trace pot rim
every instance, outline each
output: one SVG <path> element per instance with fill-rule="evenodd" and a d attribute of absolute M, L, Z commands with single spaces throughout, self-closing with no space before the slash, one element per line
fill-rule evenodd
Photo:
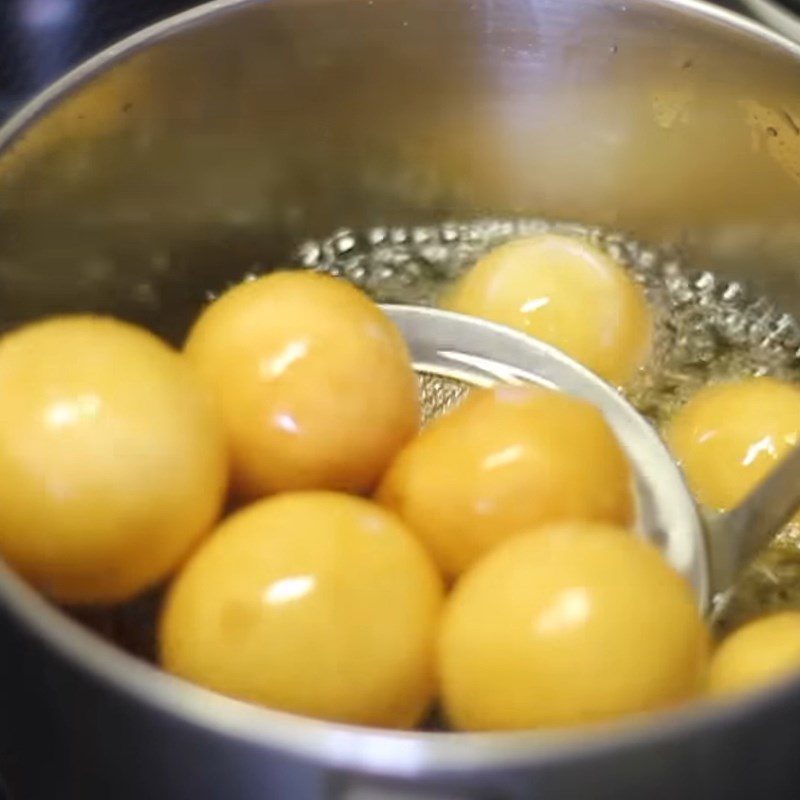
<path fill-rule="evenodd" d="M 663 744 L 694 734 L 710 734 L 716 727 L 733 725 L 749 717 L 772 712 L 789 704 L 800 704 L 800 676 L 722 704 L 699 700 L 682 708 L 575 730 L 469 733 L 407 732 L 364 728 L 318 720 L 250 705 L 218 694 L 175 677 L 109 643 L 58 609 L 23 581 L 0 558 L 0 601 L 21 626 L 72 666 L 117 692 L 201 729 L 331 767 L 395 777 L 413 777 L 423 773 L 464 774 L 478 770 L 551 765 Z M 264 0 L 213 0 L 155 23 L 119 41 L 80 64 L 34 97 L 0 127 L 0 154 L 30 126 L 65 95 L 121 60 L 186 28 L 243 8 L 259 5 Z M 631 4 L 674 9 L 696 20 L 734 31 L 793 57 L 800 64 L 800 46 L 734 12 L 697 0 L 627 0 Z"/>
<path fill-rule="evenodd" d="M 800 16 L 788 6 L 774 0 L 741 0 L 747 9 L 764 24 L 779 32 L 794 41 L 800 41 Z"/>

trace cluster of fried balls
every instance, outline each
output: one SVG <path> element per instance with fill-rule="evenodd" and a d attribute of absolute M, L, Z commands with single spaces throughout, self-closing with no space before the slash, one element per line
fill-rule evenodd
<path fill-rule="evenodd" d="M 169 580 L 158 628 L 160 662 L 171 673 L 231 696 L 276 709 L 352 724 L 402 728 L 419 726 L 437 700 L 452 729 L 474 731 L 570 726 L 671 707 L 694 697 L 756 686 L 800 665 L 800 613 L 788 612 L 746 625 L 711 654 L 710 639 L 690 589 L 653 546 L 634 534 L 635 498 L 629 462 L 599 410 L 583 401 L 545 388 L 503 385 L 471 392 L 464 401 L 420 430 L 419 385 L 404 342 L 396 327 L 368 297 L 341 279 L 303 271 L 275 272 L 232 288 L 200 312 L 180 353 L 137 326 L 103 316 L 62 316 L 31 323 L 0 337 L 0 551 L 9 564 L 44 593 L 63 604 L 117 604 Z M 444 307 L 511 325 L 563 349 L 617 386 L 627 383 L 648 357 L 653 323 L 644 293 L 621 265 L 583 239 L 547 234 L 503 245 L 479 261 L 441 300 Z M 705 388 L 677 413 L 666 436 L 700 502 L 721 510 L 733 506 L 795 442 L 800 432 L 800 389 L 770 378 L 748 378 Z"/>

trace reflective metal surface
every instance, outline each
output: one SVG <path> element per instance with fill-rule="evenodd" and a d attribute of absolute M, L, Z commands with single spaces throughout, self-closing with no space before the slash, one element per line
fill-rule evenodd
<path fill-rule="evenodd" d="M 221 0 L 142 34 L 82 67 L 19 114 L 0 136 L 0 314 L 4 325 L 56 310 L 110 310 L 178 339 L 208 289 L 219 288 L 253 267 L 279 264 L 295 241 L 345 226 L 441 221 L 447 218 L 527 214 L 613 225 L 647 241 L 679 243 L 697 264 L 750 279 L 796 310 L 800 305 L 800 102 L 800 50 L 727 13 L 687 0 L 445 0 L 290 0 L 225 2 Z M 696 707 L 580 734 L 450 735 L 366 732 L 250 708 L 180 683 L 110 647 L 51 608 L 0 566 L 0 771 L 21 798 L 236 798 L 452 798 L 727 798 L 744 795 L 794 798 L 800 782 L 795 736 L 800 720 L 800 687 L 793 682 L 727 707 Z"/>
<path fill-rule="evenodd" d="M 0 119 L 7 117 L 26 100 L 88 56 L 141 27 L 197 4 L 194 0 L 139 0 L 133 3 L 128 0 L 4 0 L 0 5 Z M 743 5 L 737 0 L 716 0 L 719 5 L 743 11 Z"/>
<path fill-rule="evenodd" d="M 775 30 L 796 41 L 800 39 L 800 18 L 798 14 L 800 7 L 798 0 L 741 0 L 751 15 Z"/>
<path fill-rule="evenodd" d="M 474 385 L 533 383 L 581 397 L 601 410 L 627 455 L 633 468 L 637 501 L 637 529 L 659 547 L 673 566 L 692 586 L 702 609 L 708 608 L 710 590 L 704 532 L 695 507 L 678 468 L 654 428 L 614 389 L 591 372 L 556 349 L 529 337 L 493 323 L 435 309 L 388 305 L 385 309 L 404 335 L 416 369 L 420 372 L 453 378 Z"/>
<path fill-rule="evenodd" d="M 243 4 L 236 10 L 113 66 L 98 83 L 64 101 L 0 160 L 0 235 L 6 243 L 0 265 L 0 293 L 14 292 L 14 318 L 65 305 L 120 309 L 135 318 L 162 323 L 166 307 L 178 329 L 202 292 L 257 264 L 283 258 L 290 241 L 338 226 L 462 217 L 490 210 L 495 214 L 538 213 L 630 228 L 642 239 L 683 242 L 696 260 L 736 274 L 753 273 L 779 291 L 797 284 L 790 268 L 796 251 L 800 144 L 793 56 L 760 33 L 722 14 L 675 13 L 672 4 L 632 5 L 509 0 L 487 6 L 450 2 L 445 22 L 438 6 L 411 0 L 379 4 L 323 2 Z"/>
<path fill-rule="evenodd" d="M 771 471 L 763 481 L 755 486 L 741 503 L 729 511 L 719 516 L 708 525 L 708 539 L 710 554 L 712 593 L 724 592 L 731 587 L 741 571 L 796 513 L 800 507 L 800 448 L 795 448 Z M 724 599 L 720 598 L 717 609 L 721 610 Z"/>

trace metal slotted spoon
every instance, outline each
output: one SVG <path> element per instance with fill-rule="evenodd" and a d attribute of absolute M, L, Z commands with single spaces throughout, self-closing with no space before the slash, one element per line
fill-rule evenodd
<path fill-rule="evenodd" d="M 595 374 L 555 348 L 526 335 L 488 321 L 431 308 L 391 305 L 382 307 L 404 335 L 417 372 L 452 379 L 474 386 L 488 386 L 498 383 L 533 383 L 584 398 L 601 410 L 627 454 L 634 472 L 637 507 L 637 532 L 657 544 L 673 567 L 690 582 L 703 612 L 719 611 L 736 577 L 800 507 L 800 448 L 796 448 L 757 486 L 739 506 L 709 522 L 703 521 L 676 463 L 656 431 L 622 395 Z"/>

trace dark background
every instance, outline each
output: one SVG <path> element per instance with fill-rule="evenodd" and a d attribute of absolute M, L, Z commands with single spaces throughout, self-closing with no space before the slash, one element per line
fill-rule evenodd
<path fill-rule="evenodd" d="M 196 0 L 0 0 L 0 120 L 8 115 L 13 109 L 70 68 L 104 47 L 143 26 L 196 4 Z M 717 0 L 722 5 L 736 7 L 736 0 Z"/>

